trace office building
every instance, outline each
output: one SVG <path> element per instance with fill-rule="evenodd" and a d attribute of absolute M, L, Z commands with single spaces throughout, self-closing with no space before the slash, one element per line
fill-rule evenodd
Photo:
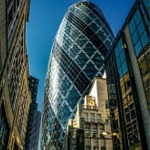
<path fill-rule="evenodd" d="M 31 98 L 31 96 L 28 84 L 29 71 L 28 64 L 28 59 L 26 49 L 26 32 L 25 34 L 26 28 L 26 22 L 28 21 L 29 9 L 30 1 L 28 0 L 13 1 L 9 0 L 1 0 L 0 3 L 0 149 L 10 150 L 14 149 L 15 150 L 22 150 L 25 143 L 25 136 L 26 132 L 27 120 Z"/>
<path fill-rule="evenodd" d="M 100 78 L 95 78 L 94 82 L 91 89 L 89 93 L 85 98 L 84 100 L 84 104 L 78 104 L 77 107 L 77 113 L 76 111 L 75 119 L 70 119 L 68 123 L 68 126 L 64 142 L 64 150 L 112 150 L 112 136 L 116 136 L 114 135 L 116 134 L 111 132 L 110 123 L 110 119 L 109 108 L 107 92 L 106 79 Z"/>
<path fill-rule="evenodd" d="M 68 119 L 74 117 L 76 110 L 77 103 L 83 103 L 83 97 L 88 93 L 92 83 L 94 76 L 102 76 L 104 70 L 104 66 L 103 62 L 104 58 L 110 47 L 113 40 L 113 35 L 111 30 L 101 10 L 94 4 L 90 2 L 86 1 L 81 1 L 71 6 L 66 12 L 55 38 L 53 45 L 49 62 L 46 80 L 45 93 L 43 113 L 42 120 L 42 149 L 46 149 L 51 148 L 61 149 L 63 141 L 64 134 L 66 130 L 66 126 Z"/>
<path fill-rule="evenodd" d="M 36 110 L 35 109 L 34 114 L 33 121 L 31 133 L 30 140 L 29 150 L 38 150 L 39 138 L 40 130 L 41 116 L 41 112 Z"/>
<path fill-rule="evenodd" d="M 38 89 L 38 86 L 39 80 L 31 76 L 30 75 L 28 80 L 29 82 L 29 88 L 31 92 L 31 102 L 28 116 L 27 131 L 26 133 L 25 144 L 24 148 L 27 150 L 31 149 L 30 148 L 30 145 L 33 145 L 35 147 L 32 143 L 31 140 L 32 135 L 33 137 L 32 133 L 33 133 L 32 131 L 34 127 L 35 129 L 35 124 L 34 122 L 36 119 L 37 123 L 36 127 L 40 126 L 38 125 L 38 121 L 39 122 L 41 121 L 37 119 L 41 119 L 40 118 L 41 117 L 34 114 L 37 113 L 38 105 L 36 101 Z M 37 135 L 37 137 L 35 137 L 35 142 L 39 137 L 39 135 L 38 134 L 40 128 L 37 128 L 36 131 L 38 133 L 35 133 L 34 132 L 34 136 Z M 38 118 L 36 118 L 37 116 Z"/>
<path fill-rule="evenodd" d="M 150 27 L 149 20 L 149 16 L 150 4 L 148 0 L 137 0 L 128 15 L 122 28 L 118 34 L 113 45 L 109 54 L 107 55 L 106 60 L 107 81 L 108 87 L 108 95 L 110 106 L 112 125 L 112 129 L 114 132 L 118 132 L 117 136 L 113 140 L 114 148 L 115 150 L 126 149 L 132 150 L 137 149 L 141 149 L 146 150 L 150 149 L 150 50 L 149 31 Z"/>

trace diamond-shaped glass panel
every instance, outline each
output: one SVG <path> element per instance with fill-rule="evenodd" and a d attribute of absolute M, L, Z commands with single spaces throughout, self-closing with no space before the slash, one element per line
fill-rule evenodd
<path fill-rule="evenodd" d="M 93 78 L 93 74 L 94 76 L 97 72 L 97 70 L 91 62 L 90 62 L 86 65 L 86 69 L 85 67 L 84 71 L 90 80 Z"/>
<path fill-rule="evenodd" d="M 86 63 L 88 60 L 87 56 L 82 52 L 81 52 L 75 60 L 79 67 L 80 65 L 81 69 Z"/>
<path fill-rule="evenodd" d="M 77 103 L 79 98 L 80 98 L 80 96 L 76 89 L 73 87 L 69 92 L 68 99 L 70 100 L 68 102 L 70 107 L 73 109 L 76 104 Z"/>

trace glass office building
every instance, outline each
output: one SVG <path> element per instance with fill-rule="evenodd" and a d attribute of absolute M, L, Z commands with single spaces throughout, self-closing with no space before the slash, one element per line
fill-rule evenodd
<path fill-rule="evenodd" d="M 84 95 L 88 94 L 92 81 L 95 76 L 102 76 L 104 72 L 104 58 L 110 47 L 113 40 L 113 34 L 101 10 L 91 2 L 81 1 L 71 6 L 67 11 L 64 17 L 57 33 L 54 41 L 48 66 L 47 76 L 46 80 L 45 93 L 43 114 L 42 125 L 42 149 L 47 148 L 61 149 L 65 130 L 68 119 L 74 117 L 76 111 L 76 107 L 77 103 L 82 103 Z"/>
<path fill-rule="evenodd" d="M 141 149 L 146 150 L 150 149 L 150 53 L 149 28 L 150 30 L 149 17 L 150 3 L 146 0 L 137 0 L 134 5 L 129 14 L 122 28 L 118 34 L 109 53 L 106 58 L 106 69 L 107 75 L 108 93 L 111 111 L 112 131 L 113 132 L 117 133 L 117 136 L 113 137 L 114 150 L 127 149 L 131 150 L 134 149 Z"/>

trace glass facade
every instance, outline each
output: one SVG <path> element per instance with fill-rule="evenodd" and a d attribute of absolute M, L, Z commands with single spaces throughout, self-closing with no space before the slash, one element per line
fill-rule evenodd
<path fill-rule="evenodd" d="M 150 5 L 147 0 L 143 1 L 137 0 L 135 4 L 130 12 L 122 29 L 117 36 L 109 54 L 105 60 L 106 64 L 107 79 L 108 93 L 109 101 L 111 116 L 112 128 L 112 132 L 117 133 L 117 137 L 113 137 L 113 145 L 115 150 L 126 149 L 148 149 L 150 148 L 148 143 L 150 138 L 150 128 L 148 127 L 150 123 L 150 117 L 149 113 L 150 107 L 150 71 L 150 59 L 149 37 L 148 39 L 149 31 L 149 27 L 148 18 L 149 20 L 148 12 Z"/>
<path fill-rule="evenodd" d="M 148 42 L 148 32 L 146 31 L 146 27 L 144 25 L 144 21 L 145 23 L 149 20 L 143 19 L 142 19 L 141 15 L 142 15 L 144 14 L 140 14 L 139 10 L 137 9 L 132 19 L 129 23 L 129 27 L 131 34 L 133 42 L 135 48 L 135 52 L 137 56 L 138 56 L 140 52 L 143 48 Z"/>
<path fill-rule="evenodd" d="M 127 63 L 127 58 L 125 58 L 125 50 L 127 50 L 123 48 L 123 42 L 121 37 L 117 44 L 114 50 L 115 50 L 115 58 L 118 72 L 119 80 L 119 87 L 121 91 L 122 107 L 124 111 L 123 113 L 125 124 L 126 134 L 127 132 L 128 145 L 130 145 L 134 143 L 135 142 L 139 142 L 140 139 L 139 134 L 139 130 L 137 122 L 137 113 L 135 107 L 134 100 L 135 102 L 135 97 L 133 97 L 133 94 L 134 90 L 131 85 L 131 79 L 130 77 L 128 68 Z"/>
<path fill-rule="evenodd" d="M 144 86 L 144 88 L 147 100 L 147 103 L 149 107 L 149 112 L 150 110 L 150 86 L 149 88 L 150 82 L 150 75 L 149 71 L 150 67 L 150 50 L 144 51 L 146 50 L 142 50 L 146 47 L 147 44 L 148 46 L 149 38 L 150 24 L 148 19 L 150 19 L 146 16 L 146 12 L 148 12 L 143 10 L 147 9 L 149 12 L 150 8 L 150 3 L 147 3 L 149 2 L 145 0 L 144 3 L 145 5 L 140 4 L 140 6 L 135 12 L 133 15 L 133 17 L 129 23 L 129 29 L 132 37 L 132 41 L 134 46 L 135 52 L 138 62 L 141 73 L 142 78 Z"/>
<path fill-rule="evenodd" d="M 42 128 L 42 148 L 52 148 L 61 149 L 65 130 L 68 119 L 74 117 L 76 110 L 76 103 L 83 103 L 83 98 L 88 92 L 94 77 L 97 76 L 102 76 L 104 71 L 104 58 L 113 41 L 113 35 L 111 30 L 107 22 L 100 9 L 92 3 L 82 1 L 71 6 L 67 11 L 60 26 L 55 38 L 53 45 L 47 73 L 45 92 L 45 96 L 43 113 Z"/>

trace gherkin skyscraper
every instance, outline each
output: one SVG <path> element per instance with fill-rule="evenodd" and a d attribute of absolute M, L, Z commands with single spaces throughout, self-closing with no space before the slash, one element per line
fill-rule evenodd
<path fill-rule="evenodd" d="M 84 95 L 88 93 L 90 87 L 94 77 L 97 76 L 102 76 L 104 71 L 104 67 L 103 60 L 109 49 L 113 40 L 113 34 L 101 10 L 94 4 L 90 2 L 84 1 L 76 3 L 69 8 L 66 13 L 59 28 L 54 41 L 49 62 L 46 80 L 45 91 L 44 104 L 42 122 L 42 149 L 54 149 L 61 150 L 63 141 L 64 133 L 66 129 L 66 126 L 68 119 L 74 117 L 76 110 L 76 103 L 82 103 Z"/>

